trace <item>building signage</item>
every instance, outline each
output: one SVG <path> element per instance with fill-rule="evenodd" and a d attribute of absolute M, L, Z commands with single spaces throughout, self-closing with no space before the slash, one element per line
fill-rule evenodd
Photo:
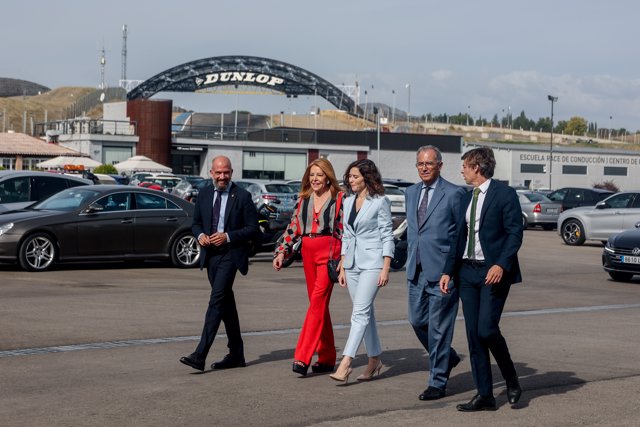
<path fill-rule="evenodd" d="M 196 78 L 196 82 L 198 86 L 225 83 L 247 83 L 271 86 L 278 86 L 284 84 L 284 79 L 266 74 L 260 74 L 251 72 L 237 71 L 232 71 L 228 72 L 224 72 L 207 74 L 204 79 L 199 77 Z"/>
<path fill-rule="evenodd" d="M 638 157 L 634 156 L 593 155 L 583 154 L 564 154 L 554 153 L 552 161 L 564 164 L 589 165 L 638 165 L 639 163 Z M 521 153 L 519 157 L 521 162 L 535 161 L 548 162 L 550 156 L 549 154 L 533 153 Z"/>
<path fill-rule="evenodd" d="M 174 148 L 179 151 L 197 151 L 201 152 L 205 150 L 204 149 L 203 147 L 193 146 L 175 146 Z"/>

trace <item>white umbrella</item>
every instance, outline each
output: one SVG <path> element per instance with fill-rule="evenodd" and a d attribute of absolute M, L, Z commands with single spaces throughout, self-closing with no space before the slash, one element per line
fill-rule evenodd
<path fill-rule="evenodd" d="M 171 172 L 173 169 L 156 162 L 145 156 L 139 155 L 138 156 L 134 156 L 124 161 L 114 164 L 119 173 L 125 172 L 130 174 L 136 172 Z"/>
<path fill-rule="evenodd" d="M 92 159 L 88 157 L 59 156 L 58 156 L 54 158 L 41 162 L 36 165 L 39 168 L 62 168 L 66 165 L 84 166 L 86 168 L 94 168 L 101 165 L 101 163 Z"/>

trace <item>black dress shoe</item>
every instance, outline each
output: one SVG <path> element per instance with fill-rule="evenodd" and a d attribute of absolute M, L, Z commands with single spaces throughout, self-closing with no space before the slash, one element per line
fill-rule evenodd
<path fill-rule="evenodd" d="M 330 373 L 334 371 L 335 366 L 333 365 L 324 364 L 318 363 L 316 363 L 310 367 L 313 373 L 318 373 L 316 374 L 325 373 Z"/>
<path fill-rule="evenodd" d="M 299 374 L 303 376 L 306 376 L 309 368 L 309 365 L 305 363 L 300 361 L 294 360 L 293 364 L 292 365 L 292 371 Z"/>
<path fill-rule="evenodd" d="M 453 368 L 454 368 L 460 363 L 461 359 L 457 354 L 451 354 L 449 358 L 449 365 L 447 371 L 447 379 L 448 379 Z"/>
<path fill-rule="evenodd" d="M 197 370 L 204 371 L 205 364 L 205 360 L 200 358 L 195 355 L 195 353 L 180 358 L 180 362 Z"/>
<path fill-rule="evenodd" d="M 419 395 L 419 399 L 422 401 L 427 401 L 440 399 L 444 397 L 445 397 L 446 393 L 444 389 L 440 389 L 435 387 L 429 386 L 423 393 Z"/>
<path fill-rule="evenodd" d="M 216 362 L 211 365 L 211 368 L 215 370 L 228 369 L 241 367 L 245 367 L 246 365 L 245 361 L 244 356 L 233 355 L 228 353 L 222 360 L 223 361 Z"/>
<path fill-rule="evenodd" d="M 507 394 L 508 400 L 510 404 L 514 404 L 518 402 L 521 396 L 522 392 L 519 382 L 517 378 L 506 382 L 507 388 Z"/>
<path fill-rule="evenodd" d="M 496 411 L 496 402 L 494 397 L 490 396 L 484 397 L 477 394 L 471 401 L 465 404 L 460 404 L 456 406 L 457 410 L 464 412 L 468 412 L 483 411 L 483 410 L 490 411 Z"/>

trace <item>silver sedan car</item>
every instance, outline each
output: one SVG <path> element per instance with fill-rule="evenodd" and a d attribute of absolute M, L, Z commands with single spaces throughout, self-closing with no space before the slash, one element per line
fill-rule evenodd
<path fill-rule="evenodd" d="M 546 230 L 550 230 L 556 227 L 557 222 L 561 209 L 561 203 L 552 201 L 541 193 L 524 190 L 517 190 L 522 212 L 523 224 L 524 229 L 538 225 Z"/>
<path fill-rule="evenodd" d="M 598 240 L 605 242 L 612 235 L 634 227 L 636 223 L 640 221 L 640 192 L 623 192 L 617 193 L 599 202 L 593 207 L 579 207 L 565 211 L 559 216 L 557 224 L 558 232 L 563 240 L 568 245 L 581 245 L 587 240 Z"/>

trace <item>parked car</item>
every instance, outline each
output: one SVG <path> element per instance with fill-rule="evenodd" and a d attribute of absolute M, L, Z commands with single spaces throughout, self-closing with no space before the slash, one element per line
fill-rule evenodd
<path fill-rule="evenodd" d="M 21 171 L 0 171 L 0 213 L 16 209 L 20 209 L 45 199 L 61 190 L 82 185 L 91 185 L 92 181 L 79 177 L 49 172 Z"/>
<path fill-rule="evenodd" d="M 193 184 L 195 184 L 205 179 L 205 178 L 199 175 L 191 175 L 179 174 L 174 175 L 180 178 L 184 181 L 185 180 Z"/>
<path fill-rule="evenodd" d="M 194 205 L 171 195 L 139 187 L 115 185 L 92 185 L 66 189 L 29 208 L 0 215 L 0 261 L 17 262 L 26 271 L 44 271 L 52 267 L 56 262 L 90 261 L 169 260 L 177 267 L 193 267 L 199 262 L 200 248 L 191 231 Z"/>
<path fill-rule="evenodd" d="M 634 275 L 640 275 L 640 222 L 635 224 L 635 228 L 627 230 L 609 237 L 602 254 L 602 262 L 604 270 L 607 271 L 612 279 L 618 281 L 630 281 Z"/>
<path fill-rule="evenodd" d="M 598 240 L 605 242 L 612 235 L 633 227 L 640 221 L 640 192 L 619 192 L 597 203 L 595 207 L 582 207 L 563 212 L 559 217 L 557 222 L 558 232 L 567 245 L 581 245 L 587 240 Z"/>
<path fill-rule="evenodd" d="M 171 193 L 176 196 L 188 201 L 192 203 L 196 202 L 198 194 L 205 186 L 212 185 L 212 179 L 203 179 L 193 183 L 188 181 L 189 180 L 184 180 L 174 187 Z"/>
<path fill-rule="evenodd" d="M 298 194 L 290 185 L 283 181 L 277 181 L 240 179 L 232 181 L 237 185 L 251 193 L 253 201 L 257 208 L 264 204 L 275 206 L 277 210 L 277 218 L 273 220 L 281 224 L 272 224 L 272 229 L 276 229 L 284 227 L 289 223 L 295 207 Z"/>
<path fill-rule="evenodd" d="M 546 196 L 552 201 L 562 203 L 562 211 L 582 206 L 593 206 L 600 201 L 614 193 L 614 192 L 608 190 L 592 188 L 586 188 L 566 187 L 553 191 Z"/>
<path fill-rule="evenodd" d="M 132 175 L 131 176 L 129 182 L 130 185 L 137 185 L 142 182 L 147 181 L 147 178 L 153 176 L 154 174 L 150 172 L 139 172 Z"/>
<path fill-rule="evenodd" d="M 290 180 L 286 181 L 286 184 L 290 185 L 297 193 L 299 193 L 301 189 L 302 183 L 302 181 L 298 179 L 299 180 Z"/>
<path fill-rule="evenodd" d="M 545 196 L 539 193 L 526 190 L 518 190 L 517 192 L 522 212 L 523 224 L 524 228 L 536 226 L 540 226 L 546 230 L 550 230 L 556 227 L 561 208 L 561 203 L 551 201 Z"/>
<path fill-rule="evenodd" d="M 391 211 L 392 215 L 406 215 L 405 199 L 405 195 L 403 190 L 398 187 L 394 185 L 388 184 L 384 184 L 385 196 L 387 196 L 391 202 Z"/>
<path fill-rule="evenodd" d="M 409 187 L 415 183 L 411 182 L 400 179 L 383 179 L 383 183 L 393 185 L 400 188 L 401 191 L 405 192 L 407 187 Z"/>
<path fill-rule="evenodd" d="M 144 182 L 149 182 L 157 185 L 161 187 L 163 192 L 171 193 L 174 187 L 175 187 L 183 180 L 177 176 L 167 175 L 158 175 L 156 176 L 151 176 L 146 178 Z"/>

